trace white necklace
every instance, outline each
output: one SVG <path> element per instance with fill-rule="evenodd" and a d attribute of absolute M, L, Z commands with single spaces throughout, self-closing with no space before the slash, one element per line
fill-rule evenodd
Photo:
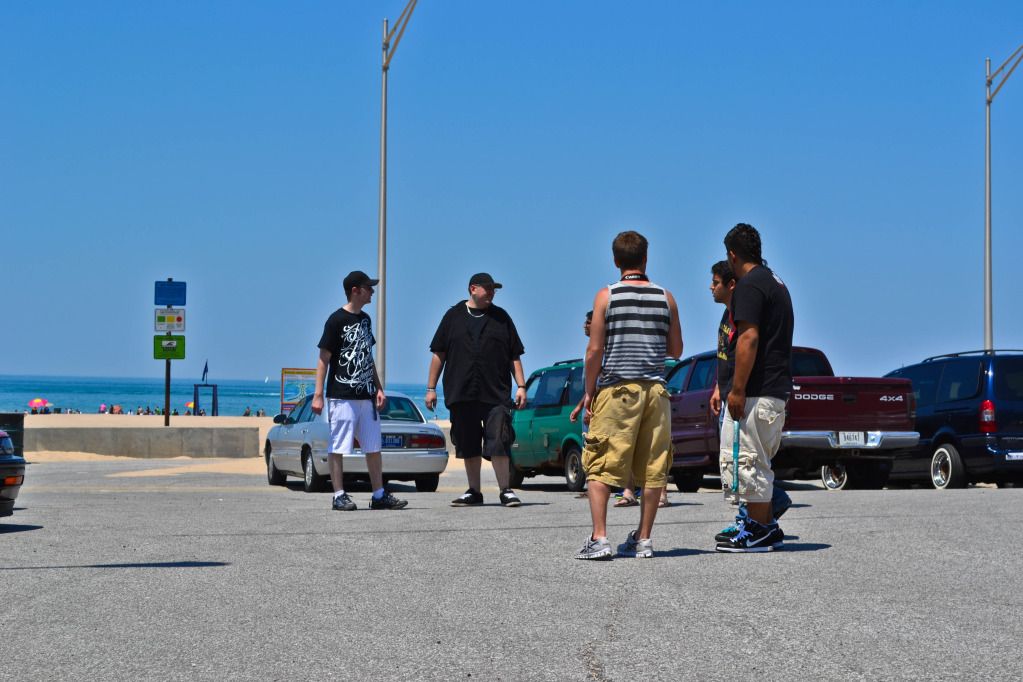
<path fill-rule="evenodd" d="M 486 313 L 484 309 L 479 315 L 472 314 L 472 310 L 469 306 L 467 302 L 466 304 L 466 308 L 467 312 L 470 316 L 471 317 L 476 318 L 480 318 L 484 317 Z"/>

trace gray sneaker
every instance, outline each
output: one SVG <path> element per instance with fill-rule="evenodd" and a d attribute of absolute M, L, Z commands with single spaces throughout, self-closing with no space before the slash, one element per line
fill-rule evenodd
<path fill-rule="evenodd" d="M 333 497 L 332 508 L 333 510 L 342 511 L 353 511 L 357 509 L 356 505 L 352 500 L 347 493 L 344 493 L 334 498 Z"/>
<path fill-rule="evenodd" d="M 607 538 L 595 539 L 589 537 L 584 545 L 575 556 L 576 559 L 593 560 L 603 560 L 612 558 L 612 548 Z"/>
<path fill-rule="evenodd" d="M 651 539 L 640 540 L 636 536 L 637 531 L 633 530 L 628 535 L 626 541 L 618 546 L 617 550 L 618 556 L 624 557 L 643 558 L 649 558 L 653 556 L 653 547 Z"/>

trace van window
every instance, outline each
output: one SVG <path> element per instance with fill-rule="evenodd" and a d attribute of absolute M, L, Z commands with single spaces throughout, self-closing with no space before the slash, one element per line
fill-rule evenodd
<path fill-rule="evenodd" d="M 539 381 L 539 386 L 536 393 L 534 404 L 538 407 L 560 405 L 568 379 L 569 369 L 552 369 L 545 372 Z"/>
<path fill-rule="evenodd" d="M 926 363 L 908 367 L 893 372 L 888 376 L 895 376 L 910 379 L 918 408 L 933 405 L 937 394 L 938 383 L 944 363 Z"/>
<path fill-rule="evenodd" d="M 696 364 L 686 390 L 689 391 L 697 391 L 712 388 L 715 384 L 717 380 L 717 364 L 718 360 L 716 356 L 699 360 Z"/>
<path fill-rule="evenodd" d="M 995 359 L 994 366 L 995 375 L 994 382 L 996 399 L 1007 400 L 1018 400 L 1023 401 L 1023 357 L 1003 357 Z"/>
<path fill-rule="evenodd" d="M 692 364 L 692 360 L 688 360 L 677 365 L 671 370 L 671 374 L 666 381 L 667 388 L 670 394 L 680 393 L 690 368 Z"/>
<path fill-rule="evenodd" d="M 946 361 L 938 391 L 937 401 L 941 403 L 973 398 L 979 393 L 981 363 L 980 359 L 961 359 Z"/>
<path fill-rule="evenodd" d="M 573 406 L 578 404 L 583 397 L 585 386 L 584 367 L 578 367 L 571 370 L 569 381 L 569 390 L 568 403 Z"/>

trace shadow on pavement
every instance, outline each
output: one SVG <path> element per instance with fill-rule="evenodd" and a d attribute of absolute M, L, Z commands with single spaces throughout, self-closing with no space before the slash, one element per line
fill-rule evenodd
<path fill-rule="evenodd" d="M 175 562 L 151 562 L 129 563 L 117 563 L 82 565 L 27 566 L 21 567 L 0 567 L 0 571 L 60 569 L 88 568 L 92 569 L 115 568 L 196 568 L 229 566 L 231 563 L 225 562 L 181 561 Z"/>
<path fill-rule="evenodd" d="M 669 550 L 663 550 L 655 549 L 655 553 L 653 558 L 672 557 L 684 557 L 705 554 L 716 554 L 716 552 L 712 550 L 697 549 L 691 548 L 674 548 Z"/>
<path fill-rule="evenodd" d="M 789 509 L 793 509 L 804 508 L 812 507 L 813 505 L 802 503 L 794 503 L 790 505 Z"/>
<path fill-rule="evenodd" d="M 779 551 L 790 552 L 804 552 L 817 551 L 831 548 L 832 546 L 828 544 L 818 543 L 791 543 L 786 541 Z"/>
<path fill-rule="evenodd" d="M 0 534 L 12 533 L 36 530 L 43 528 L 43 526 L 35 525 L 9 524 L 0 522 Z"/>

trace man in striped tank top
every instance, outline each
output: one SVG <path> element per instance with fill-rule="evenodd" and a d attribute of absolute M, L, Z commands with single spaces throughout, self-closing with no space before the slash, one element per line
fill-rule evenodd
<path fill-rule="evenodd" d="M 665 357 L 678 358 L 684 350 L 677 306 L 671 292 L 649 281 L 646 273 L 648 241 L 638 232 L 628 231 L 618 234 L 612 245 L 615 265 L 621 270 L 621 280 L 599 291 L 595 297 L 589 342 L 585 360 L 586 386 L 584 405 L 591 418 L 582 458 L 587 476 L 593 530 L 576 559 L 611 559 L 612 551 L 606 532 L 607 505 L 612 487 L 625 487 L 631 474 L 636 486 L 643 486 L 640 524 L 617 549 L 620 557 L 652 557 L 651 531 L 672 460 L 669 398 L 664 382 Z"/>

